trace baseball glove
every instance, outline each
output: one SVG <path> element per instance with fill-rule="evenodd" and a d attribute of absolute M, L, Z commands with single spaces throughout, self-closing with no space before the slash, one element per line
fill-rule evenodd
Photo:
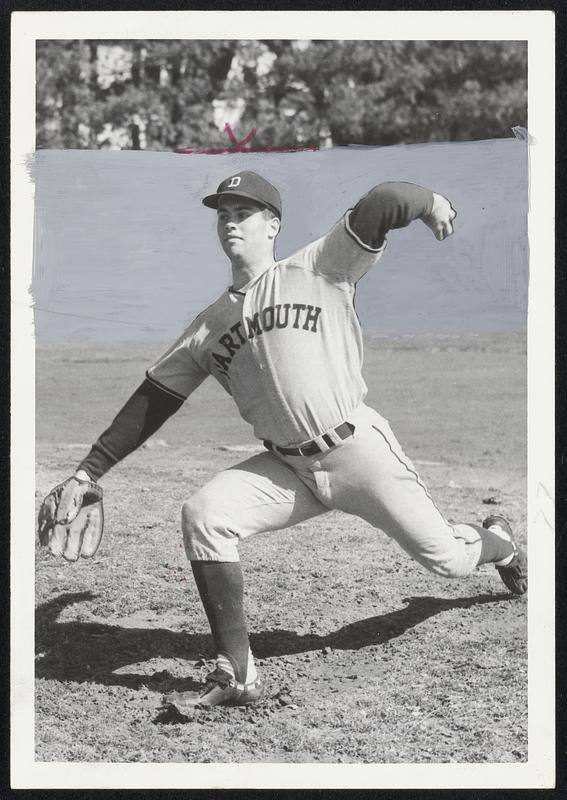
<path fill-rule="evenodd" d="M 72 476 L 54 488 L 45 498 L 40 509 L 38 519 L 38 531 L 40 544 L 48 547 L 53 555 L 62 556 L 69 561 L 75 561 L 81 556 L 88 558 L 95 554 L 102 538 L 104 521 L 102 497 L 102 488 L 94 482 L 81 480 Z"/>

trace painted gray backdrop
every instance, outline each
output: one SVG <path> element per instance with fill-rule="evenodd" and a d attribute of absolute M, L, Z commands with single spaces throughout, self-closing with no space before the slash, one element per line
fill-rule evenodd
<path fill-rule="evenodd" d="M 281 258 L 324 232 L 373 185 L 386 180 L 406 180 L 425 185 L 449 197 L 458 212 L 455 235 L 443 243 L 437 242 L 426 227 L 418 223 L 389 235 L 387 251 L 377 267 L 358 284 L 357 309 L 367 334 L 379 335 L 467 333 L 518 330 L 526 328 L 528 276 L 527 212 L 528 208 L 528 167 L 526 143 L 515 138 L 476 142 L 385 147 L 349 147 L 313 152 L 276 154 L 186 155 L 141 151 L 37 151 L 32 172 L 36 187 L 33 286 L 37 344 L 70 337 L 97 341 L 164 340 L 175 338 L 187 323 L 230 284 L 229 264 L 216 239 L 214 212 L 202 206 L 199 198 L 214 190 L 223 178 L 243 168 L 258 171 L 280 187 L 284 208 L 283 226 L 276 252 Z"/>

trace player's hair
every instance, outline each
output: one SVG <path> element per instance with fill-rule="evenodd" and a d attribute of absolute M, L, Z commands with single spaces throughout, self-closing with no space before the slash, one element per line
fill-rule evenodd
<path fill-rule="evenodd" d="M 262 210 L 262 212 L 263 216 L 267 219 L 276 218 L 281 221 L 281 219 L 277 213 L 272 209 L 269 207 L 265 206 Z"/>

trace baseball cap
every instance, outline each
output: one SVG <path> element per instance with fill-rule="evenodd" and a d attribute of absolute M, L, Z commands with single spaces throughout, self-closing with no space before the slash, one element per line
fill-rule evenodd
<path fill-rule="evenodd" d="M 274 186 L 261 176 L 251 171 L 242 171 L 227 178 L 220 183 L 215 194 L 208 195 L 202 201 L 204 205 L 217 210 L 219 201 L 222 196 L 239 196 L 251 199 L 271 209 L 281 218 L 282 211 L 280 194 Z"/>

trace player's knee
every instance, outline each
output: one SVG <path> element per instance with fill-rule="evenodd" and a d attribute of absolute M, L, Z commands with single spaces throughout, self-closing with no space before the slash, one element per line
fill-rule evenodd
<path fill-rule="evenodd" d="M 222 513 L 219 509 L 219 502 L 212 499 L 201 493 L 198 493 L 182 505 L 182 528 L 184 545 L 187 556 L 190 560 L 238 561 L 238 555 L 236 546 L 237 538 L 225 523 Z"/>
<path fill-rule="evenodd" d="M 431 572 L 442 578 L 452 579 L 463 578 L 470 574 L 471 570 L 470 565 L 460 560 L 451 560 L 440 563 L 434 563 L 426 565 Z"/>
<path fill-rule="evenodd" d="M 456 542 L 449 552 L 439 553 L 432 556 L 420 559 L 422 564 L 432 573 L 442 578 L 453 579 L 463 578 L 471 574 L 475 567 L 478 561 L 478 555 L 475 549 L 462 542 Z"/>
<path fill-rule="evenodd" d="M 182 530 L 185 541 L 190 541 L 210 527 L 212 515 L 212 504 L 197 494 L 183 504 L 181 517 L 182 523 Z"/>
<path fill-rule="evenodd" d="M 452 530 L 452 536 L 440 538 L 430 537 L 429 546 L 420 550 L 415 554 L 418 561 L 431 572 L 439 577 L 451 579 L 463 578 L 471 574 L 477 566 L 480 554 L 481 541 L 477 531 L 469 525 L 453 525 Z"/>

